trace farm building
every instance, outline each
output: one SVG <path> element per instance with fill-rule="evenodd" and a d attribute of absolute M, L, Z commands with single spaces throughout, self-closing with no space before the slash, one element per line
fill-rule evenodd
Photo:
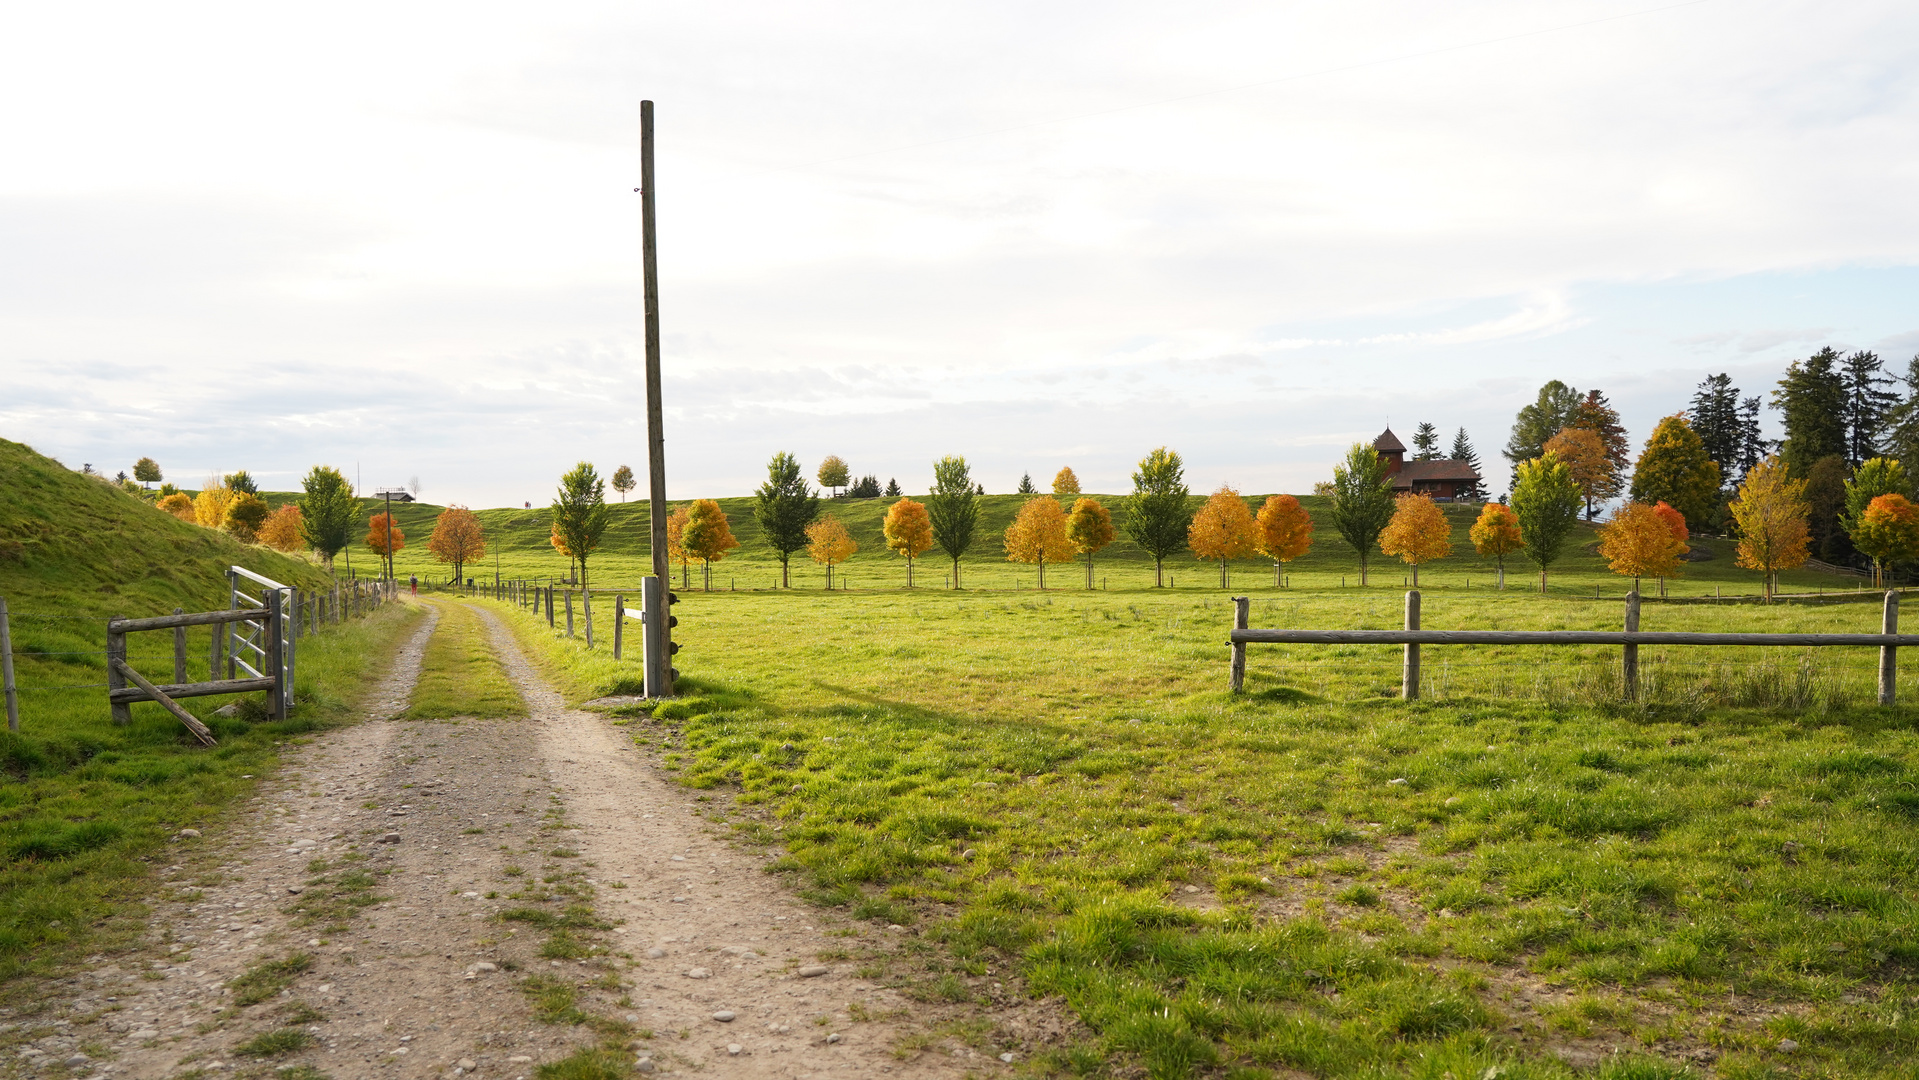
<path fill-rule="evenodd" d="M 1439 499 L 1450 499 L 1479 492 L 1482 478 L 1470 462 L 1453 459 L 1405 461 L 1406 447 L 1388 427 L 1373 443 L 1373 447 L 1385 461 L 1395 492 L 1427 495 Z"/>

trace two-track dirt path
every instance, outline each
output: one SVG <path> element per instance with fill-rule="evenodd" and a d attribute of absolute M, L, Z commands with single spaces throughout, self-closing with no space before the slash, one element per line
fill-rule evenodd
<path fill-rule="evenodd" d="M 631 1061 L 645 1056 L 655 1072 L 752 1077 L 922 1077 L 1007 1074 L 1002 1047 L 1044 1035 L 1044 1010 L 1008 999 L 974 1010 L 971 1043 L 930 1030 L 937 1014 L 857 974 L 853 962 L 822 963 L 819 953 L 884 951 L 906 935 L 848 923 L 800 902 L 760 867 L 778 853 L 734 845 L 702 816 L 702 804 L 602 714 L 566 709 L 497 619 L 485 612 L 497 653 L 529 704 L 528 719 L 400 720 L 438 614 L 417 631 L 376 693 L 369 720 L 286 749 L 286 765 L 241 811 L 181 844 L 152 915 L 149 945 L 49 987 L 46 1009 L 2 1019 L 33 1038 L 0 1067 L 10 1075 L 269 1076 L 300 1065 L 334 1078 L 478 1075 L 531 1080 L 537 1068 L 602 1040 L 587 1024 L 541 1023 L 525 984 L 533 978 L 572 994 L 579 1010 L 632 1024 Z M 499 918 L 514 907 L 558 911 L 565 903 L 587 903 L 610 930 L 579 935 L 609 947 L 597 956 L 555 959 L 538 924 Z M 233 981 L 265 963 L 310 956 L 305 970 L 284 972 L 257 1004 L 238 1005 Z M 270 1032 L 303 1047 L 269 1057 L 238 1049 Z M 557 904 L 525 898 L 528 891 L 561 894 Z M 996 1044 L 979 1034 L 997 1024 Z"/>

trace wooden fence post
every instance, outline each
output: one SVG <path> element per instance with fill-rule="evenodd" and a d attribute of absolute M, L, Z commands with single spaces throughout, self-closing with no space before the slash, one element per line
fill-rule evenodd
<path fill-rule="evenodd" d="M 1638 644 L 1628 643 L 1622 646 L 1622 675 L 1624 701 L 1636 702 L 1638 698 L 1639 681 L 1638 676 Z M 1636 589 L 1627 594 L 1626 598 L 1624 630 L 1628 633 L 1637 632 L 1639 628 L 1640 608 L 1640 595 Z"/>
<path fill-rule="evenodd" d="M 107 679 L 109 691 L 124 688 L 127 683 L 118 665 L 126 661 L 126 645 L 125 634 L 117 629 L 117 621 L 120 616 L 108 621 L 106 642 Z M 112 723 L 123 726 L 129 724 L 131 717 L 129 704 L 111 701 L 110 707 Z"/>
<path fill-rule="evenodd" d="M 1242 642 L 1235 640 L 1232 644 L 1231 677 L 1231 690 L 1235 693 L 1243 692 L 1246 661 L 1246 645 Z M 1249 628 L 1249 596 L 1232 597 L 1235 611 L 1234 627 L 1237 631 Z"/>
<path fill-rule="evenodd" d="M 1887 645 L 1880 648 L 1879 667 L 1878 700 L 1880 705 L 1887 706 L 1894 704 L 1896 697 L 1896 646 Z M 1895 590 L 1887 590 L 1885 594 L 1882 622 L 1882 634 L 1893 635 L 1898 632 L 1899 597 Z"/>
<path fill-rule="evenodd" d="M 614 601 L 613 659 L 618 660 L 622 658 L 623 630 L 625 618 L 624 599 L 623 594 L 616 594 Z"/>
<path fill-rule="evenodd" d="M 186 636 L 186 627 L 177 625 L 174 629 L 174 683 L 187 683 Z M 173 610 L 173 614 L 178 615 L 183 614 L 183 608 L 176 606 Z"/>
<path fill-rule="evenodd" d="M 10 634 L 9 614 L 6 599 L 0 596 L 0 692 L 4 692 L 4 701 L 8 730 L 16 733 L 19 729 L 18 703 Z"/>
<path fill-rule="evenodd" d="M 568 588 L 565 592 L 566 635 L 569 639 L 575 636 L 575 627 L 572 591 Z"/>
<path fill-rule="evenodd" d="M 582 588 L 582 613 L 584 628 L 584 639 L 588 649 L 593 648 L 593 621 L 590 603 L 590 589 Z"/>
<path fill-rule="evenodd" d="M 1417 700 L 1419 696 L 1420 658 L 1420 645 L 1409 643 L 1404 646 L 1402 681 L 1402 698 L 1408 701 Z M 1404 629 L 1409 630 L 1420 630 L 1420 592 L 1412 589 L 1405 594 Z"/>

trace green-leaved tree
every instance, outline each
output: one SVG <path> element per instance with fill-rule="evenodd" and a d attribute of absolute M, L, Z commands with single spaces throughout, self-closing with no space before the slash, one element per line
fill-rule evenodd
<path fill-rule="evenodd" d="M 552 509 L 553 532 L 565 543 L 567 551 L 579 566 L 580 584 L 583 589 L 588 586 L 587 563 L 589 554 L 597 548 L 608 523 L 609 509 L 604 499 L 605 483 L 591 463 L 581 462 L 562 477 Z"/>
<path fill-rule="evenodd" d="M 142 457 L 134 465 L 134 478 L 144 485 L 162 481 L 163 477 L 160 465 L 152 457 Z"/>
<path fill-rule="evenodd" d="M 1896 494 L 1911 499 L 1913 492 L 1909 478 L 1900 462 L 1884 457 L 1874 457 L 1862 463 L 1845 483 L 1844 507 L 1839 516 L 1841 526 L 1857 548 L 1863 525 L 1863 516 L 1873 499 L 1881 495 Z"/>
<path fill-rule="evenodd" d="M 1163 586 L 1163 560 L 1186 549 L 1194 511 L 1189 505 L 1189 490 L 1183 481 L 1183 462 L 1177 453 L 1161 447 L 1147 454 L 1133 475 L 1134 491 L 1126 500 L 1125 532 L 1143 550 L 1154 557 L 1157 588 Z"/>
<path fill-rule="evenodd" d="M 300 501 L 302 536 L 308 547 L 319 555 L 330 573 L 336 554 L 347 547 L 356 522 L 358 506 L 351 485 L 338 470 L 328 466 L 315 465 L 302 481 L 304 496 Z"/>
<path fill-rule="evenodd" d="M 1362 587 L 1367 584 L 1369 553 L 1392 518 L 1396 505 L 1386 462 L 1370 444 L 1356 443 L 1349 449 L 1344 462 L 1335 466 L 1331 495 L 1331 515 L 1336 529 L 1342 537 L 1358 554 Z"/>
<path fill-rule="evenodd" d="M 1720 494 L 1722 475 L 1719 465 L 1708 457 L 1702 441 L 1682 413 L 1662 419 L 1651 434 L 1635 466 L 1630 493 L 1633 501 L 1654 504 L 1663 501 L 1680 511 L 1687 521 L 1697 527 L 1710 529 L 1721 516 Z"/>
<path fill-rule="evenodd" d="M 1504 455 L 1513 465 L 1540 456 L 1546 440 L 1573 423 L 1581 401 L 1578 391 L 1558 380 L 1551 380 L 1541 388 L 1535 402 L 1522 407 L 1517 414 Z"/>
<path fill-rule="evenodd" d="M 1511 503 L 1525 541 L 1523 554 L 1540 568 L 1540 591 L 1546 591 L 1548 566 L 1557 559 L 1573 529 L 1582 504 L 1583 496 L 1567 465 L 1553 453 L 1517 465 Z"/>
<path fill-rule="evenodd" d="M 934 540 L 952 559 L 952 586 L 957 590 L 961 585 L 960 558 L 974 540 L 978 516 L 976 497 L 977 486 L 971 478 L 969 468 L 963 456 L 947 456 L 934 463 L 935 481 L 929 492 L 927 504 Z"/>
<path fill-rule="evenodd" d="M 782 568 L 782 587 L 790 587 L 789 561 L 792 554 L 805 548 L 809 542 L 805 531 L 820 513 L 820 499 L 804 480 L 798 460 L 790 453 L 782 451 L 774 454 L 768 465 L 768 480 L 757 489 L 754 516 L 767 542 L 779 556 Z"/>

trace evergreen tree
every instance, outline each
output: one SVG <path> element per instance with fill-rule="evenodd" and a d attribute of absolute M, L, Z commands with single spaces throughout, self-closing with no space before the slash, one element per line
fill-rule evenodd
<path fill-rule="evenodd" d="M 1732 467 L 1741 457 L 1744 437 L 1739 389 L 1733 386 L 1728 374 L 1710 375 L 1700 383 L 1685 414 L 1710 459 L 1721 464 L 1723 472 L 1732 473 Z"/>
<path fill-rule="evenodd" d="M 1841 521 L 1846 502 L 1846 482 L 1850 475 L 1842 455 L 1835 453 L 1819 459 L 1806 471 L 1804 494 L 1809 509 L 1808 522 L 1816 558 L 1835 564 L 1846 564 L 1853 556 L 1853 548 Z"/>
<path fill-rule="evenodd" d="M 1882 435 L 1886 451 L 1907 467 L 1909 472 L 1919 472 L 1919 356 L 1915 356 L 1908 363 L 1906 375 L 1897 380 L 1906 387 L 1906 395 L 1887 411 Z"/>
<path fill-rule="evenodd" d="M 1344 462 L 1334 468 L 1331 515 L 1336 529 L 1359 556 L 1361 585 L 1367 584 L 1368 559 L 1371 549 L 1392 518 L 1396 505 L 1385 461 L 1371 445 L 1357 442 L 1349 450 Z"/>
<path fill-rule="evenodd" d="M 1746 474 L 1768 457 L 1776 444 L 1762 437 L 1759 418 L 1762 402 L 1758 396 L 1742 398 L 1738 412 L 1738 424 L 1739 440 L 1736 460 L 1738 483 L 1743 483 Z M 1722 471 L 1730 475 L 1735 471 L 1722 461 Z"/>
<path fill-rule="evenodd" d="M 1163 585 L 1163 559 L 1186 549 L 1193 512 L 1187 507 L 1189 491 L 1183 480 L 1183 462 L 1178 454 L 1162 447 L 1156 449 L 1140 462 L 1138 470 L 1133 474 L 1134 492 L 1126 501 L 1127 518 L 1123 526 L 1129 537 L 1155 559 L 1156 588 Z"/>
<path fill-rule="evenodd" d="M 1439 460 L 1439 437 L 1434 425 L 1429 422 L 1420 422 L 1417 427 L 1413 436 L 1415 451 L 1413 460 L 1418 461 Z"/>
<path fill-rule="evenodd" d="M 1610 466 L 1611 486 L 1598 496 L 1602 499 L 1609 499 L 1617 496 L 1624 488 L 1631 464 L 1628 438 L 1618 413 L 1612 406 L 1604 393 L 1596 389 L 1589 391 L 1575 408 L 1569 426 L 1591 431 L 1599 438 Z"/>
<path fill-rule="evenodd" d="M 1475 473 L 1481 472 L 1481 461 L 1468 436 L 1466 429 L 1460 427 L 1456 432 L 1450 451 L 1450 459 L 1467 463 Z M 1473 481 L 1459 488 L 1457 494 L 1458 498 L 1484 498 L 1484 489 L 1481 481 Z"/>
<path fill-rule="evenodd" d="M 886 497 L 899 497 L 903 492 L 895 478 L 889 478 L 885 491 Z"/>
<path fill-rule="evenodd" d="M 1513 464 L 1539 457 L 1546 440 L 1571 423 L 1581 398 L 1575 389 L 1557 380 L 1551 380 L 1541 388 L 1536 401 L 1519 410 L 1504 455 Z"/>
<path fill-rule="evenodd" d="M 856 480 L 847 491 L 848 498 L 875 498 L 881 496 L 881 488 L 876 476 L 869 474 Z"/>
<path fill-rule="evenodd" d="M 1033 483 L 1029 473 L 1023 473 L 1023 474 L 1016 493 L 1024 495 L 1036 494 L 1037 490 Z"/>
<path fill-rule="evenodd" d="M 223 477 L 223 485 L 233 492 L 255 495 L 259 494 L 257 484 L 248 471 L 243 469 Z"/>
<path fill-rule="evenodd" d="M 934 463 L 935 479 L 927 504 L 935 542 L 950 556 L 953 565 L 952 586 L 956 589 L 961 587 L 960 559 L 974 538 L 978 515 L 977 497 L 981 492 L 970 476 L 970 471 L 964 457 L 947 456 Z"/>
<path fill-rule="evenodd" d="M 1812 464 L 1829 455 L 1845 455 L 1848 450 L 1846 377 L 1837 351 L 1828 346 L 1803 361 L 1794 361 L 1771 395 L 1775 407 L 1781 412 L 1786 436 L 1781 446 L 1780 457 L 1793 477 L 1809 477 Z"/>
<path fill-rule="evenodd" d="M 782 451 L 773 455 L 768 464 L 768 480 L 757 489 L 754 516 L 767 542 L 778 554 L 782 568 L 782 587 L 790 587 L 789 563 L 791 555 L 807 546 L 806 528 L 816 519 L 820 511 L 820 501 L 817 493 L 807 485 L 801 473 L 799 462 L 792 454 Z"/>
<path fill-rule="evenodd" d="M 1885 389 L 1894 381 L 1884 374 L 1882 361 L 1874 352 L 1856 351 L 1844 360 L 1846 451 L 1848 464 L 1854 468 L 1878 454 L 1887 413 L 1898 403 L 1898 397 Z"/>

